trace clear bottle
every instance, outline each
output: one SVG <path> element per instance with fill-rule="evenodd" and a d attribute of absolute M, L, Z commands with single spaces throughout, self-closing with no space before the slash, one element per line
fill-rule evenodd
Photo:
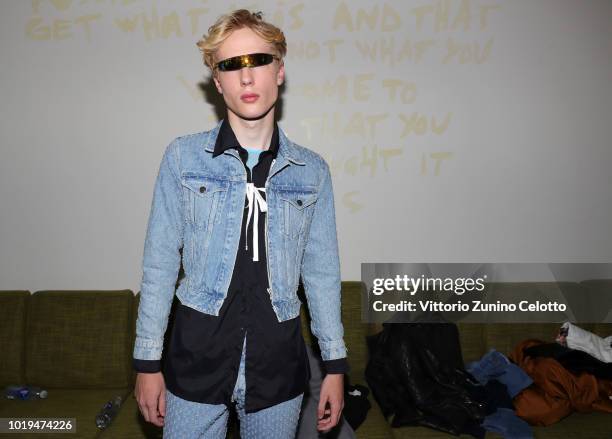
<path fill-rule="evenodd" d="M 122 402 L 121 396 L 116 396 L 115 398 L 109 401 L 103 406 L 101 410 L 96 417 L 96 424 L 99 429 L 104 429 L 108 427 L 118 412 Z"/>
<path fill-rule="evenodd" d="M 39 399 L 45 399 L 48 395 L 48 391 L 44 390 L 39 387 L 31 386 L 7 386 L 5 390 L 5 397 L 8 399 L 18 399 L 22 400 Z"/>

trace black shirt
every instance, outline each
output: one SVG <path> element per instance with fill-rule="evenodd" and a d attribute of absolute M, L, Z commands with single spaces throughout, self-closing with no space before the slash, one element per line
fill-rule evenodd
<path fill-rule="evenodd" d="M 246 237 L 247 206 L 246 197 L 239 248 L 227 296 L 217 316 L 203 313 L 178 303 L 163 368 L 166 386 L 172 393 L 184 399 L 211 404 L 231 404 L 231 398 L 237 378 L 244 338 L 246 336 L 246 362 L 245 373 L 246 383 L 245 412 L 250 413 L 289 400 L 306 391 L 311 374 L 301 329 L 301 316 L 279 323 L 269 298 L 265 237 L 265 212 L 259 211 L 258 223 L 259 261 L 253 261 L 253 217 L 249 222 Z M 248 153 L 238 142 L 228 121 L 224 118 L 217 136 L 213 158 L 232 148 L 237 149 L 245 167 L 248 182 L 259 188 L 263 188 L 279 147 L 279 128 L 275 122 L 270 147 L 260 154 L 258 163 L 251 170 L 246 164 Z M 134 359 L 134 369 L 140 372 L 157 372 L 161 370 L 160 361 Z M 349 368 L 345 358 L 323 362 L 327 373 L 347 373 Z"/>

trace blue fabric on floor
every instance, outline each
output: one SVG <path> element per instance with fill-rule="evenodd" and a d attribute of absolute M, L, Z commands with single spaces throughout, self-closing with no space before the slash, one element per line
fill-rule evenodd
<path fill-rule="evenodd" d="M 500 434 L 506 439 L 531 439 L 534 437 L 530 425 L 525 421 L 517 416 L 513 410 L 505 408 L 499 408 L 496 412 L 486 417 L 481 425 L 483 427 L 488 431 L 494 432 Z"/>
<path fill-rule="evenodd" d="M 496 350 L 492 349 L 479 360 L 468 364 L 466 370 L 475 377 L 478 382 L 484 385 L 491 379 L 495 379 L 507 386 L 509 397 L 513 398 L 525 388 L 532 384 L 533 380 L 519 367 L 513 363 L 504 355 Z"/>

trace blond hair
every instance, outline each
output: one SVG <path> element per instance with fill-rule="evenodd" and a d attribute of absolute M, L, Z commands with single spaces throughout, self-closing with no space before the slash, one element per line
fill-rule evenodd
<path fill-rule="evenodd" d="M 246 9 L 239 9 L 221 16 L 208 30 L 208 34 L 205 34 L 196 44 L 202 53 L 204 64 L 208 66 L 212 73 L 215 74 L 215 55 L 218 49 L 225 40 L 234 31 L 245 27 L 250 29 L 263 39 L 272 45 L 281 59 L 286 55 L 287 50 L 287 46 L 284 34 L 280 29 L 272 24 L 267 22 L 262 19 L 262 12 L 252 12 Z"/>

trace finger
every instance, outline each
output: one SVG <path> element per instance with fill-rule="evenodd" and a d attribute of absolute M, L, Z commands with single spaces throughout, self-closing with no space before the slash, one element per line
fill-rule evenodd
<path fill-rule="evenodd" d="M 317 430 L 320 432 L 325 433 L 329 433 L 329 431 L 333 428 L 327 420 L 325 424 L 318 424 L 317 426 Z"/>
<path fill-rule="evenodd" d="M 330 401 L 331 410 L 331 414 L 329 418 L 327 418 L 328 423 L 328 427 L 332 428 L 337 425 L 338 421 L 339 421 L 340 411 L 340 405 L 338 401 Z"/>
<path fill-rule="evenodd" d="M 331 427 L 330 418 L 327 418 L 327 419 L 320 421 L 317 424 L 317 429 L 319 430 L 323 430 L 330 429 Z"/>
<path fill-rule="evenodd" d="M 331 426 L 334 427 L 338 424 L 339 420 L 340 414 L 339 410 L 332 410 L 331 422 Z"/>
<path fill-rule="evenodd" d="M 318 422 L 318 428 L 322 429 L 323 428 L 330 428 L 331 418 L 327 418 Z"/>
<path fill-rule="evenodd" d="M 331 428 L 331 423 L 330 425 L 331 417 L 331 409 L 327 409 L 324 411 L 325 417 L 323 418 L 318 420 L 317 423 L 317 429 L 320 431 L 327 433 L 327 430 Z"/>
<path fill-rule="evenodd" d="M 330 413 L 326 413 L 329 415 L 324 418 L 319 420 L 318 421 L 318 425 L 323 426 L 329 426 L 330 422 L 331 424 L 332 417 Z"/>
<path fill-rule="evenodd" d="M 336 401 L 330 401 L 331 409 L 331 416 L 329 417 L 330 423 L 332 427 L 336 425 L 338 421 L 339 415 L 339 403 Z"/>
<path fill-rule="evenodd" d="M 324 416 L 320 419 L 318 419 L 318 422 L 326 422 L 331 416 L 331 410 L 327 409 L 326 411 L 325 409 Z"/>
<path fill-rule="evenodd" d="M 321 394 L 317 410 L 317 419 L 321 420 L 324 416 L 325 410 L 325 406 L 327 402 L 327 395 L 326 395 Z"/>
<path fill-rule="evenodd" d="M 151 423 L 158 426 L 158 419 L 157 408 L 152 405 L 148 407 L 148 415 Z"/>
<path fill-rule="evenodd" d="M 164 417 L 165 417 L 166 411 L 166 402 L 165 393 L 163 390 L 160 395 L 159 402 L 159 411 L 161 416 Z"/>

